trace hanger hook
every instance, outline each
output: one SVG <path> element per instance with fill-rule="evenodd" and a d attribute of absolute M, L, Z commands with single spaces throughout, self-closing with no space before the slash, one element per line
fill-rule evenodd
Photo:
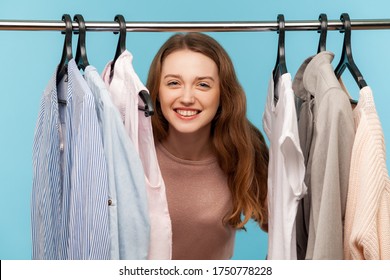
<path fill-rule="evenodd" d="M 125 51 L 126 47 L 126 33 L 127 35 L 126 26 L 126 22 L 123 16 L 124 15 L 117 14 L 119 15 L 116 15 L 114 20 L 119 23 L 119 38 L 118 42 L 117 51 L 118 56 Z M 114 34 L 118 34 L 118 32 L 114 32 Z M 118 53 L 119 52 L 121 53 Z"/>
<path fill-rule="evenodd" d="M 279 14 L 277 17 L 278 29 L 277 33 L 279 34 L 278 43 L 278 58 L 284 60 L 285 56 L 285 21 L 284 16 L 283 14 Z"/>
<path fill-rule="evenodd" d="M 115 63 L 118 58 L 126 49 L 126 32 L 127 34 L 126 26 L 126 22 L 123 16 L 119 14 L 115 16 L 114 20 L 119 23 L 119 33 L 119 37 L 117 47 L 114 58 L 111 65 L 112 65 L 111 70 L 111 75 L 113 75 L 113 71 L 114 69 Z M 115 30 L 114 34 L 118 34 Z"/>
<path fill-rule="evenodd" d="M 348 13 L 342 13 L 340 17 L 340 19 L 343 24 L 343 28 L 339 32 L 344 33 L 343 50 L 342 56 L 344 59 L 346 63 L 344 64 L 347 66 L 352 62 L 353 62 L 352 52 L 351 45 L 351 27 L 350 18 Z"/>
<path fill-rule="evenodd" d="M 85 70 L 86 66 L 88 66 L 88 61 L 86 51 L 86 28 L 84 19 L 82 15 L 77 13 L 74 17 L 74 21 L 76 21 L 77 22 L 79 26 L 78 31 L 73 32 L 76 34 L 80 34 L 78 36 L 78 40 L 75 59 L 77 64 L 79 68 Z"/>
<path fill-rule="evenodd" d="M 76 30 L 75 29 L 74 34 L 80 34 L 84 37 L 85 37 L 86 29 L 85 22 L 83 16 L 80 14 L 76 14 L 74 17 L 74 21 L 78 23 L 78 31 Z"/>
<path fill-rule="evenodd" d="M 278 28 L 277 33 L 279 34 L 278 43 L 278 49 L 275 71 L 278 67 L 281 74 L 287 73 L 287 69 L 285 59 L 285 22 L 284 15 L 280 13 L 277 17 Z M 274 74 L 276 74 L 276 70 Z"/>
<path fill-rule="evenodd" d="M 347 13 L 343 13 L 340 17 L 340 19 L 343 23 L 343 28 L 339 30 L 341 33 L 344 32 L 344 36 L 343 47 L 341 56 L 339 64 L 336 66 L 335 71 L 336 77 L 339 79 L 345 69 L 348 68 L 358 85 L 360 89 L 368 85 L 367 84 L 355 63 L 352 55 L 351 38 L 351 23 L 349 15 Z"/>
<path fill-rule="evenodd" d="M 350 18 L 348 13 L 342 13 L 340 17 L 340 21 L 341 20 L 343 24 L 343 28 L 340 31 L 341 33 L 346 32 L 350 33 L 351 31 L 351 25 Z"/>
<path fill-rule="evenodd" d="M 72 58 L 73 57 L 72 50 L 72 34 L 73 30 L 72 22 L 71 18 L 69 14 L 64 14 L 62 17 L 62 21 L 64 21 L 66 26 L 65 30 L 60 33 L 65 34 L 65 38 L 63 48 L 61 59 L 59 64 L 58 64 L 56 77 L 56 81 L 57 85 L 66 74 L 67 72 L 67 67 L 68 63 Z"/>
<path fill-rule="evenodd" d="M 318 53 L 326 50 L 326 39 L 327 35 L 328 23 L 327 15 L 323 13 L 321 13 L 319 17 L 319 20 L 321 24 L 320 30 L 318 31 L 320 34 L 320 38 L 318 47 L 317 52 Z"/>
<path fill-rule="evenodd" d="M 279 35 L 278 42 L 278 46 L 276 62 L 275 66 L 273 70 L 273 78 L 275 82 L 277 81 L 278 77 L 288 72 L 287 69 L 285 58 L 285 24 L 284 15 L 280 13 L 277 17 L 278 28 L 277 32 Z M 276 99 L 279 98 L 275 94 Z"/>
<path fill-rule="evenodd" d="M 62 17 L 62 21 L 64 21 L 66 25 L 65 34 L 64 51 L 66 55 L 66 58 L 68 61 L 72 59 L 72 35 L 73 29 L 72 20 L 69 14 L 64 14 Z"/>
<path fill-rule="evenodd" d="M 278 28 L 277 33 L 283 35 L 284 35 L 285 29 L 285 19 L 283 14 L 278 14 L 277 18 Z"/>
<path fill-rule="evenodd" d="M 341 55 L 340 60 L 338 64 L 335 69 L 335 73 L 338 79 L 339 78 L 340 78 L 345 69 L 349 65 L 351 61 L 353 61 L 351 49 L 350 30 L 350 22 L 349 15 L 346 13 L 342 13 L 339 19 L 343 22 L 343 26 L 340 30 L 339 29 L 340 33 L 344 33 L 343 46 Z"/>

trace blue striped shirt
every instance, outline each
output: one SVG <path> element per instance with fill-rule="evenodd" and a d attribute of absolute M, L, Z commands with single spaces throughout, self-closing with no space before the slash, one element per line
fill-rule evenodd
<path fill-rule="evenodd" d="M 118 110 L 113 103 L 103 80 L 94 66 L 88 66 L 85 70 L 84 77 L 95 98 L 97 114 L 101 123 L 104 149 L 108 166 L 109 194 L 110 203 L 109 210 L 111 245 L 111 259 L 147 259 L 149 247 L 150 230 L 148 204 L 143 166 L 141 160 L 135 147 L 131 140 L 128 136 Z"/>
<path fill-rule="evenodd" d="M 107 170 L 100 129 L 96 113 L 93 96 L 75 63 L 73 59 L 68 62 L 68 72 L 67 81 L 63 80 L 56 86 L 56 75 L 54 74 L 44 92 L 41 102 L 34 139 L 33 150 L 33 183 L 31 207 L 32 231 L 32 259 L 109 259 L 109 252 L 108 187 Z M 66 100 L 66 105 L 58 103 L 58 99 Z"/>

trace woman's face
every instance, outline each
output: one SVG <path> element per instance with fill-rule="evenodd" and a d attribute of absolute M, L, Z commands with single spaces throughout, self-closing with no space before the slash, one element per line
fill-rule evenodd
<path fill-rule="evenodd" d="M 173 130 L 178 133 L 199 133 L 201 132 L 209 134 L 212 121 L 216 114 L 220 101 L 220 84 L 217 66 L 213 60 L 203 54 L 185 49 L 173 52 L 167 56 L 163 62 L 159 92 L 159 99 L 163 115 L 168 121 L 170 134 Z"/>

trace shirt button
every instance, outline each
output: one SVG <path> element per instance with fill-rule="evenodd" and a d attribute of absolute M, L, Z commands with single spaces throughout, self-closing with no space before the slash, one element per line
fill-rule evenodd
<path fill-rule="evenodd" d="M 110 198 L 108 201 L 108 205 L 111 206 L 112 204 L 112 200 Z"/>

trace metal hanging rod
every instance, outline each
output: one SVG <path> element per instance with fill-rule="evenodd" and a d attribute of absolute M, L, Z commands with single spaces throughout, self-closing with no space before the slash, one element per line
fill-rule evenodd
<path fill-rule="evenodd" d="M 252 21 L 224 22 L 221 21 L 217 22 L 126 22 L 126 28 L 128 32 L 196 32 L 236 32 L 259 31 L 278 31 L 278 25 L 276 21 Z M 0 20 L 0 30 L 21 31 L 65 31 L 65 23 L 60 20 Z M 356 30 L 365 30 L 390 29 L 390 19 L 368 19 L 358 20 L 351 20 L 351 29 Z M 315 31 L 320 29 L 320 22 L 317 20 L 302 20 L 298 21 L 285 21 L 285 31 Z M 119 24 L 114 21 L 85 21 L 86 31 L 104 31 L 119 32 Z M 340 20 L 328 20 L 328 30 L 340 30 L 344 27 Z M 77 22 L 72 22 L 73 30 L 77 32 L 79 27 Z"/>

